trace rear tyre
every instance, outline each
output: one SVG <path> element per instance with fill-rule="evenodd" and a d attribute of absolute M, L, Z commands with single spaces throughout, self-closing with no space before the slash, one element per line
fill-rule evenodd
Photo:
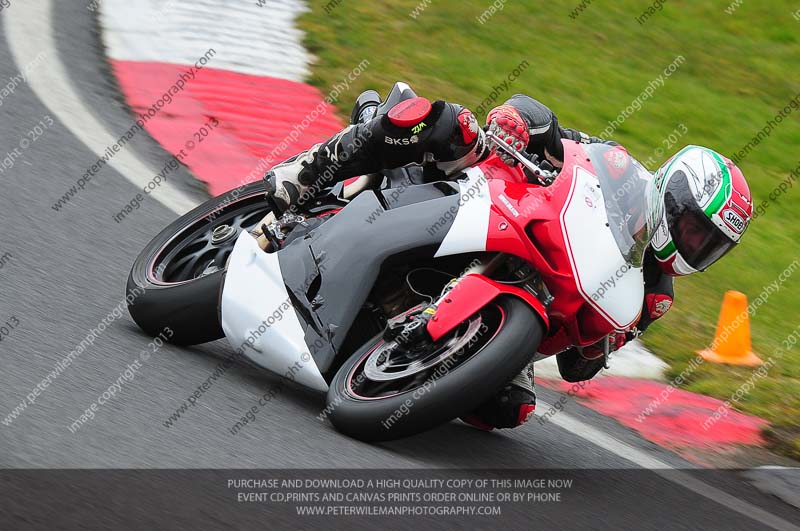
<path fill-rule="evenodd" d="M 455 331 L 431 346 L 431 351 L 411 358 L 399 347 L 393 347 L 379 335 L 369 341 L 346 361 L 334 377 L 328 392 L 326 410 L 332 423 L 340 432 L 357 439 L 369 442 L 392 440 L 420 433 L 470 412 L 494 395 L 530 362 L 544 336 L 544 328 L 540 319 L 528 305 L 516 297 L 504 296 L 492 302 L 464 323 Z M 480 333 L 475 333 L 475 322 L 480 322 Z M 460 347 L 450 353 L 441 349 Z"/>
<path fill-rule="evenodd" d="M 219 299 L 224 278 L 226 263 L 240 232 L 252 230 L 269 211 L 263 181 L 259 181 L 211 199 L 176 220 L 153 239 L 140 254 L 134 263 L 127 282 L 128 300 L 134 299 L 128 308 L 133 319 L 145 332 L 155 337 L 169 327 L 173 332 L 170 342 L 183 345 L 204 343 L 224 337 L 219 317 Z"/>

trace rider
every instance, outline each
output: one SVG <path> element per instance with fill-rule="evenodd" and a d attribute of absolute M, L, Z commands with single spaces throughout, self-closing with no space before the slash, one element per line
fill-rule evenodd
<path fill-rule="evenodd" d="M 473 113 L 464 107 L 442 101 L 431 102 L 416 95 L 406 83 L 397 83 L 384 103 L 373 90 L 363 93 L 353 111 L 352 124 L 328 140 L 275 167 L 264 177 L 277 205 L 282 211 L 299 202 L 324 181 L 338 181 L 416 163 L 422 165 L 427 179 L 453 177 L 488 156 L 490 149 Z M 751 195 L 743 174 L 732 161 L 707 148 L 688 146 L 669 159 L 655 174 L 657 186 L 665 201 L 665 216 L 644 259 L 645 297 L 637 332 L 642 332 L 672 307 L 674 295 L 672 278 L 705 270 L 736 246 L 752 216 Z M 559 169 L 563 163 L 563 139 L 589 143 L 618 144 L 560 126 L 554 112 L 530 96 L 518 94 L 488 113 L 487 129 L 517 148 L 537 155 Z M 532 363 L 494 397 L 463 420 L 483 429 L 516 427 L 527 421 L 535 408 Z M 593 346 L 571 348 L 557 355 L 559 371 L 566 381 L 574 382 L 592 379 L 607 362 L 601 342 Z M 611 352 L 615 351 L 638 334 L 633 331 L 612 336 Z M 517 162 L 504 153 L 499 153 L 504 162 L 513 166 Z"/>

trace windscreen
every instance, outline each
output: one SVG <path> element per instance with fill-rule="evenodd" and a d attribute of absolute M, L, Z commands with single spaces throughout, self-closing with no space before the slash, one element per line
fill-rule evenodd
<path fill-rule="evenodd" d="M 582 145 L 593 165 L 605 199 L 605 206 L 611 231 L 622 254 L 629 263 L 636 267 L 642 267 L 644 253 L 663 217 L 663 201 L 656 190 L 653 175 L 640 163 L 631 157 L 622 147 L 603 144 Z"/>

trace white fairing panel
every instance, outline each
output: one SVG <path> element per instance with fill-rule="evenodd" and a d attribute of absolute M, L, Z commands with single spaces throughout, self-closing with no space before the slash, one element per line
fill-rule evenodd
<path fill-rule="evenodd" d="M 488 235 L 490 212 L 492 202 L 487 179 L 480 168 L 474 167 L 466 171 L 466 177 L 458 181 L 460 192 L 459 208 L 451 227 L 434 256 L 438 257 L 486 250 Z"/>
<path fill-rule="evenodd" d="M 605 207 L 605 200 L 596 177 L 578 166 L 568 201 L 561 215 L 563 230 L 579 291 L 585 299 L 618 330 L 626 330 L 635 324 L 640 316 L 644 294 L 644 279 L 642 269 L 628 265 L 616 242 L 612 231 L 607 227 L 608 219 Z"/>
<path fill-rule="evenodd" d="M 279 375 L 291 374 L 298 383 L 324 392 L 329 388 L 310 354 L 300 322 L 290 302 L 276 253 L 269 254 L 262 251 L 253 237 L 245 231 L 239 236 L 229 263 L 222 295 L 221 312 L 223 329 L 232 347 L 237 350 L 243 349 L 245 355 L 256 364 Z"/>

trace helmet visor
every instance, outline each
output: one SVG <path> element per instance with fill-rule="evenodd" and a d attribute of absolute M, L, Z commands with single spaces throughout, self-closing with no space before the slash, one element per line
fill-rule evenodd
<path fill-rule="evenodd" d="M 686 174 L 680 171 L 674 174 L 668 186 L 665 196 L 665 204 L 668 224 L 670 233 L 678 251 L 686 263 L 698 271 L 704 271 L 735 247 L 736 243 L 717 227 L 705 212 L 701 209 L 691 191 Z"/>

